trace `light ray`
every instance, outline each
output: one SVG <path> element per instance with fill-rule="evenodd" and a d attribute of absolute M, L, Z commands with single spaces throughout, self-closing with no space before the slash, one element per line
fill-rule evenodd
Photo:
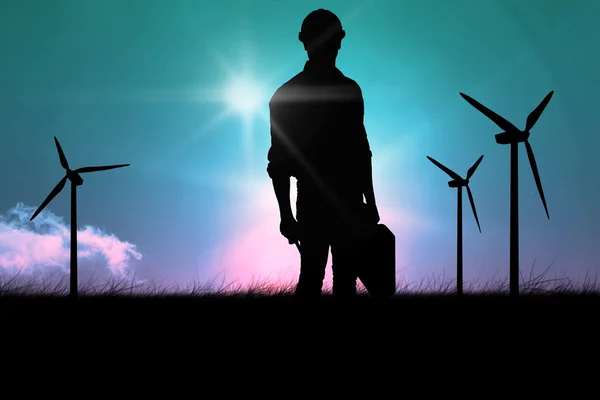
<path fill-rule="evenodd" d="M 228 117 L 233 114 L 233 110 L 230 108 L 225 108 L 222 112 L 216 115 L 201 127 L 194 133 L 189 135 L 182 140 L 178 142 L 180 144 L 172 150 L 174 152 L 186 149 L 189 146 L 195 143 L 217 125 Z"/>
<path fill-rule="evenodd" d="M 305 159 L 294 145 L 286 136 L 282 128 L 275 122 L 270 120 L 270 117 L 264 112 L 260 112 L 259 115 L 262 116 L 264 120 L 269 122 L 273 131 L 277 134 L 288 151 L 295 157 L 296 161 L 300 163 L 304 169 L 310 176 L 318 186 L 322 194 L 339 213 L 342 219 L 346 221 L 351 221 L 351 217 L 346 207 L 341 202 L 337 196 L 330 190 L 328 186 L 319 176 L 315 170 Z"/>
<path fill-rule="evenodd" d="M 235 71 L 231 68 L 231 64 L 226 61 L 222 53 L 218 49 L 214 42 L 212 41 L 205 40 L 204 43 L 206 47 L 208 52 L 212 54 L 214 60 L 218 65 L 225 73 L 228 76 L 235 76 Z"/>
<path fill-rule="evenodd" d="M 209 121 L 200 131 L 181 141 L 181 147 L 187 146 L 194 142 L 206 132 L 231 115 L 236 111 L 242 114 L 243 134 L 244 146 L 248 162 L 251 162 L 253 154 L 253 143 L 252 114 L 256 112 L 269 124 L 271 120 L 258 110 L 254 110 L 258 105 L 242 102 L 236 95 L 228 96 L 227 88 L 221 89 L 201 89 L 193 91 L 191 95 L 194 101 L 203 102 L 215 102 L 230 103 L 225 111 Z M 252 62 L 251 51 L 252 44 L 246 35 L 242 38 L 241 71 L 237 70 L 227 61 L 213 40 L 204 39 L 203 43 L 206 49 L 211 55 L 215 62 L 225 74 L 227 79 L 235 84 L 236 80 L 245 81 L 247 85 L 254 80 L 241 77 L 251 76 L 250 70 Z M 299 52 L 298 59 L 288 60 L 285 66 L 281 66 L 271 73 L 261 86 L 271 88 L 292 65 L 297 64 L 299 59 L 307 57 L 303 52 Z M 352 23 L 366 8 L 371 6 L 379 0 L 369 0 L 357 6 L 343 17 L 341 19 L 344 26 Z M 257 97 L 257 102 L 264 102 L 266 96 Z M 250 92 L 258 90 L 253 88 Z M 325 91 L 322 96 L 327 96 Z"/>
<path fill-rule="evenodd" d="M 250 116 L 244 116 L 242 120 L 243 126 L 243 135 L 244 145 L 246 160 L 246 170 L 249 171 L 252 169 L 252 164 L 254 153 L 253 139 L 254 135 L 253 126 L 253 118 Z"/>

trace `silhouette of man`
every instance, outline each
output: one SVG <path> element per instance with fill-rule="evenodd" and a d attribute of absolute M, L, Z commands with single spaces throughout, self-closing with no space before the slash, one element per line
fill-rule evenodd
<path fill-rule="evenodd" d="M 357 269 L 356 234 L 365 223 L 375 225 L 379 220 L 372 180 L 371 152 L 364 124 L 364 103 L 361 89 L 355 81 L 345 76 L 336 66 L 336 60 L 345 32 L 338 17 L 329 10 L 319 9 L 309 13 L 304 20 L 298 37 L 308 54 L 308 59 L 302 71 L 281 86 L 274 94 L 269 104 L 270 110 L 271 146 L 269 150 L 267 171 L 272 181 L 280 212 L 280 231 L 290 244 L 299 243 L 301 259 L 300 274 L 295 293 L 297 297 L 317 297 L 321 295 L 328 255 L 331 246 L 334 297 L 354 297 L 356 293 Z M 290 198 L 290 179 L 293 175 L 297 180 L 296 219 L 292 212 Z"/>

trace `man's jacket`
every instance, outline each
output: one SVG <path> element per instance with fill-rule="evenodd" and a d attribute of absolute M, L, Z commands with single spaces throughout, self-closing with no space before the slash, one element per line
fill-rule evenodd
<path fill-rule="evenodd" d="M 306 205 L 307 207 L 327 204 L 335 207 L 338 203 L 350 204 L 362 201 L 362 193 L 366 163 L 371 156 L 370 148 L 364 124 L 364 103 L 360 87 L 355 81 L 345 76 L 335 67 L 324 70 L 312 65 L 309 60 L 305 66 L 304 70 L 284 84 L 275 93 L 270 102 L 271 146 L 269 150 L 267 171 L 271 179 L 296 177 L 298 188 L 298 206 Z"/>

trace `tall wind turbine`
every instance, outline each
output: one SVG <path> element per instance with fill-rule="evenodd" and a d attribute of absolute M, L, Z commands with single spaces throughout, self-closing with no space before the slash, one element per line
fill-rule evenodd
<path fill-rule="evenodd" d="M 550 91 L 537 107 L 527 117 L 525 130 L 521 131 L 508 121 L 465 94 L 461 93 L 459 94 L 474 107 L 489 118 L 505 132 L 503 132 L 495 135 L 496 143 L 504 145 L 510 144 L 511 148 L 510 169 L 510 290 L 510 295 L 516 297 L 519 293 L 519 254 L 518 199 L 518 143 L 524 142 L 530 164 L 539 194 L 545 210 L 546 214 L 549 220 L 549 214 L 537 166 L 532 148 L 528 140 L 531 130 L 539 118 L 549 102 L 554 92 Z"/>
<path fill-rule="evenodd" d="M 479 231 L 481 232 L 480 224 L 478 218 L 472 193 L 470 188 L 468 185 L 470 179 L 473 175 L 482 160 L 484 156 L 482 155 L 469 169 L 465 180 L 456 173 L 429 156 L 426 156 L 429 160 L 452 178 L 454 180 L 448 181 L 448 186 L 452 188 L 457 188 L 457 272 L 457 295 L 462 297 L 463 291 L 463 247 L 462 216 L 462 187 L 466 187 L 471 206 Z"/>
<path fill-rule="evenodd" d="M 54 137 L 61 165 L 66 171 L 66 175 L 61 179 L 30 219 L 31 222 L 52 200 L 64 187 L 67 179 L 71 182 L 71 222 L 70 259 L 70 297 L 78 297 L 77 250 L 77 226 L 76 193 L 76 187 L 83 185 L 83 180 L 79 174 L 84 173 L 99 171 L 129 166 L 131 164 L 126 164 L 107 166 L 97 166 L 85 167 L 74 170 L 70 169 L 66 158 L 56 137 Z"/>

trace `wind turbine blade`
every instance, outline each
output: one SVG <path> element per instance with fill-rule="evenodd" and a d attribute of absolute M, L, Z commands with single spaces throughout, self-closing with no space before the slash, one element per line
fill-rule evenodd
<path fill-rule="evenodd" d="M 102 166 L 96 166 L 86 167 L 80 168 L 74 171 L 76 173 L 82 173 L 93 172 L 112 169 L 124 167 L 131 165 L 129 164 L 120 164 L 122 165 Z"/>
<path fill-rule="evenodd" d="M 525 143 L 527 153 L 536 184 L 539 193 L 548 219 L 549 219 L 549 215 L 545 198 L 543 190 L 541 181 L 538 170 L 537 165 L 532 148 L 528 140 L 526 140 Z"/>
<path fill-rule="evenodd" d="M 30 217 L 30 221 L 32 221 L 51 201 L 63 188 L 67 179 L 66 175 L 54 188 L 44 201 L 35 212 L 31 218 Z"/>
<path fill-rule="evenodd" d="M 448 174 L 448 175 L 454 179 L 461 181 L 462 179 L 460 176 L 431 157 L 427 156 L 427 157 L 431 162 L 437 166 L 442 170 Z"/>
<path fill-rule="evenodd" d="M 478 167 L 484 156 L 483 154 L 473 165 L 469 170 L 468 170 L 466 179 L 470 179 Z"/>
<path fill-rule="evenodd" d="M 470 189 L 468 185 L 466 185 L 467 192 L 471 206 L 475 219 L 477 223 L 478 228 L 481 234 L 480 222 L 479 224 L 479 222 L 474 201 L 471 190 Z"/>
<path fill-rule="evenodd" d="M 531 112 L 527 118 L 526 125 L 526 131 L 528 131 L 533 128 L 533 127 L 543 112 L 550 100 L 554 92 L 552 91 L 548 93 L 548 94 L 536 108 L 536 109 Z"/>
<path fill-rule="evenodd" d="M 507 132 L 512 133 L 517 133 L 521 131 L 517 128 L 510 122 L 505 119 L 486 107 L 467 95 L 461 92 L 460 95 L 475 108 L 485 115 L 502 129 Z"/>
<path fill-rule="evenodd" d="M 55 136 L 54 138 L 55 142 L 59 155 L 61 166 L 65 169 L 69 169 L 69 166 L 66 158 L 58 140 Z"/>

